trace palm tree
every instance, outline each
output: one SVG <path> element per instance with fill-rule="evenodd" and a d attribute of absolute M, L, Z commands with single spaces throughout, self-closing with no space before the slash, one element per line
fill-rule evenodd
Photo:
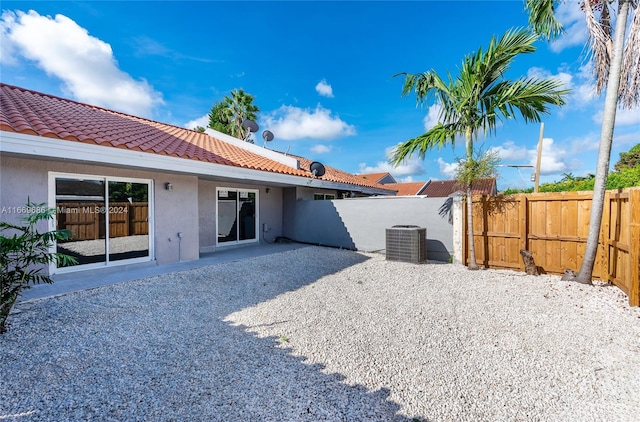
<path fill-rule="evenodd" d="M 569 91 L 561 89 L 562 83 L 557 79 L 521 78 L 514 80 L 504 80 L 504 75 L 517 55 L 523 53 L 532 53 L 536 49 L 533 45 L 538 36 L 525 29 L 514 29 L 506 32 L 500 39 L 492 38 L 486 52 L 481 48 L 474 54 L 465 57 L 459 74 L 454 80 L 449 73 L 447 82 L 433 70 L 418 74 L 399 73 L 405 76 L 403 96 L 415 91 L 418 105 L 432 98 L 441 107 L 440 122 L 422 135 L 399 144 L 393 149 L 391 161 L 396 166 L 416 151 L 423 159 L 426 151 L 435 147 L 439 148 L 449 143 L 454 144 L 457 136 L 464 136 L 466 159 L 473 160 L 473 142 L 480 130 L 486 133 L 494 133 L 498 122 L 503 119 L 515 118 L 519 113 L 526 122 L 538 122 L 542 113 L 549 113 L 548 105 L 564 105 L 563 97 Z M 467 218 L 470 254 L 469 269 L 477 269 L 473 234 L 471 185 L 467 185 Z"/>
<path fill-rule="evenodd" d="M 209 127 L 240 139 L 247 139 L 247 131 L 242 124 L 245 119 L 255 120 L 260 108 L 253 104 L 254 97 L 241 89 L 237 89 L 230 92 L 231 96 L 225 96 L 221 102 L 214 104 L 209 115 L 210 120 Z"/>
<path fill-rule="evenodd" d="M 231 134 L 230 124 L 223 112 L 225 108 L 224 99 L 223 100 L 215 103 L 212 107 L 209 113 L 209 123 L 208 127 L 217 131 L 227 134 Z"/>
<path fill-rule="evenodd" d="M 630 109 L 640 104 L 640 0 L 590 0 L 581 2 L 581 7 L 585 14 L 589 36 L 589 46 L 595 81 L 595 90 L 598 95 L 605 91 L 605 99 L 596 169 L 596 173 L 588 236 L 583 260 L 579 272 L 573 280 L 590 285 L 597 252 L 611 151 L 617 106 L 622 106 Z M 556 38 L 563 31 L 554 14 L 558 0 L 525 0 L 525 6 L 529 12 L 529 22 L 534 31 L 550 39 Z M 613 3 L 617 3 L 617 12 L 614 31 L 611 25 Z M 628 24 L 630 13 L 635 16 Z"/>

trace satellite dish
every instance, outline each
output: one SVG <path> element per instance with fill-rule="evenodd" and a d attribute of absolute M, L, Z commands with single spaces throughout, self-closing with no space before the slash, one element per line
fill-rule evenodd
<path fill-rule="evenodd" d="M 271 131 L 267 130 L 264 130 L 262 134 L 262 136 L 265 141 L 265 142 L 269 142 L 273 140 L 274 139 L 274 135 Z"/>
<path fill-rule="evenodd" d="M 319 162 L 315 161 L 310 164 L 310 170 L 312 173 L 314 177 L 322 177 L 325 173 L 325 169 L 324 165 Z"/>
<path fill-rule="evenodd" d="M 258 125 L 253 121 L 248 119 L 244 119 L 242 123 L 243 128 L 247 129 L 250 132 L 256 132 L 258 129 Z"/>

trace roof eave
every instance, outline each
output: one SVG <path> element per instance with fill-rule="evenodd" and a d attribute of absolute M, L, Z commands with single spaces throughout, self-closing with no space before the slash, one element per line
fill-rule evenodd
<path fill-rule="evenodd" d="M 9 153 L 32 158 L 44 158 L 86 163 L 108 165 L 158 171 L 165 171 L 202 176 L 209 176 L 240 180 L 247 182 L 291 186 L 314 186 L 319 188 L 352 191 L 373 195 L 384 194 L 390 191 L 369 187 L 335 182 L 294 175 L 251 169 L 190 159 L 90 144 L 5 131 L 0 131 L 0 153 Z"/>

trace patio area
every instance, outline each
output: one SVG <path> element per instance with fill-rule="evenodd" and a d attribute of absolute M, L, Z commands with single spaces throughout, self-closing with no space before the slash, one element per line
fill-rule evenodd
<path fill-rule="evenodd" d="M 156 266 L 154 262 L 113 267 L 54 275 L 54 284 L 40 284 L 23 291 L 19 301 L 27 301 L 85 290 L 112 284 L 197 268 L 228 262 L 278 253 L 309 246 L 304 244 L 292 242 L 268 244 L 264 243 L 239 247 L 220 248 L 214 252 L 201 254 L 200 259 Z"/>
<path fill-rule="evenodd" d="M 0 338 L 0 420 L 168 420 L 353 421 L 602 420 L 635 421 L 640 403 L 640 309 L 627 306 L 625 296 L 619 289 L 602 285 L 591 287 L 562 281 L 556 276 L 532 276 L 510 271 L 487 270 L 472 272 L 456 265 L 431 262 L 420 265 L 386 261 L 383 255 L 300 245 L 289 250 L 194 267 L 17 304 L 9 319 L 9 331 Z"/>

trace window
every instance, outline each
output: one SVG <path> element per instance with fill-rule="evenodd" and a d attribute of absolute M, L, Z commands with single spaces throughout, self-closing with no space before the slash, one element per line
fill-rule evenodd
<path fill-rule="evenodd" d="M 335 195 L 333 194 L 327 194 L 315 193 L 314 196 L 314 200 L 333 200 L 335 199 Z"/>
<path fill-rule="evenodd" d="M 257 233 L 258 220 L 257 215 L 257 204 L 258 190 L 248 190 L 224 188 L 217 188 L 217 230 L 218 234 L 217 238 L 219 244 L 229 244 L 249 242 L 253 242 L 258 240 Z"/>
<path fill-rule="evenodd" d="M 72 234 L 69 240 L 56 242 L 56 251 L 75 257 L 78 262 L 73 266 L 103 266 L 120 261 L 143 260 L 150 260 L 152 256 L 149 225 L 151 184 L 151 180 L 111 178 L 96 176 L 64 175 L 52 174 L 56 212 L 56 228 L 70 230 Z"/>

